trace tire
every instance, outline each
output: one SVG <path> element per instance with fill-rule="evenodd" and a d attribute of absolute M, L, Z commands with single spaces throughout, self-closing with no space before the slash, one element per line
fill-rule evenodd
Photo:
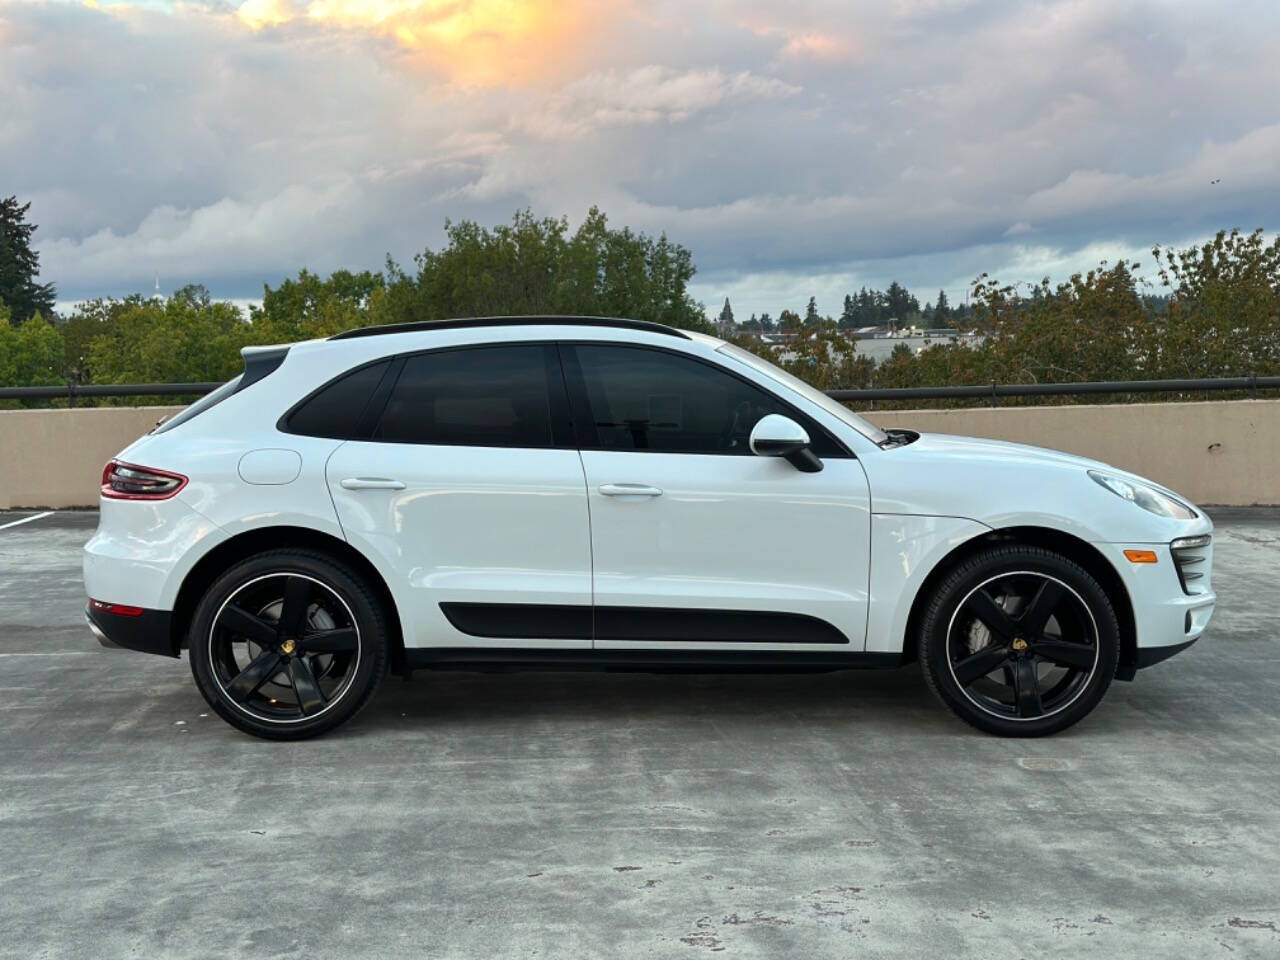
<path fill-rule="evenodd" d="M 1118 620 L 1106 592 L 1086 570 L 1065 556 L 1038 547 L 1012 545 L 987 548 L 943 576 L 920 622 L 918 655 L 926 681 L 939 700 L 961 719 L 980 730 L 1003 736 L 1032 737 L 1054 734 L 1080 721 L 1100 702 L 1115 674 L 1121 644 Z"/>
<path fill-rule="evenodd" d="M 360 574 L 323 552 L 283 549 L 256 554 L 233 565 L 210 586 L 195 610 L 189 635 L 190 661 L 194 679 L 206 701 L 227 722 L 246 733 L 272 740 L 301 740 L 322 734 L 351 719 L 369 702 L 388 669 L 386 615 L 369 584 Z"/>

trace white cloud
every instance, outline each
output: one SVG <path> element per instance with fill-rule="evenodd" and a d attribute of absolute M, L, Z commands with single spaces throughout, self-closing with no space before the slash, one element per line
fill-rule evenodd
<path fill-rule="evenodd" d="M 640 125 L 685 121 L 698 114 L 715 108 L 748 105 L 754 102 L 791 97 L 801 92 L 800 87 L 779 80 L 742 71 L 727 75 L 718 68 L 682 71 L 650 64 L 623 73 L 615 70 L 592 74 L 571 83 L 552 96 L 542 108 L 514 117 L 514 126 L 533 136 L 545 139 L 581 136 L 604 127 Z"/>

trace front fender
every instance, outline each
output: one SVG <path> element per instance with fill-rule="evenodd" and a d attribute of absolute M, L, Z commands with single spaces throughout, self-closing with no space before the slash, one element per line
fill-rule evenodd
<path fill-rule="evenodd" d="M 961 517 L 888 514 L 874 514 L 871 527 L 871 573 L 866 652 L 903 653 L 907 623 L 915 599 L 923 583 L 941 560 L 962 544 L 991 532 L 991 527 L 977 521 Z"/>

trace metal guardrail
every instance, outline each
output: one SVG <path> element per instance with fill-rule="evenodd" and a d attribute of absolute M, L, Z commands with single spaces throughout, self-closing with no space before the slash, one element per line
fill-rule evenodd
<path fill-rule="evenodd" d="M 844 402 L 926 399 L 988 399 L 992 401 L 1007 397 L 1088 395 L 1129 393 L 1247 391 L 1255 398 L 1259 389 L 1280 389 L 1280 376 L 1246 377 L 1020 384 L 1003 384 L 927 387 L 848 389 L 827 391 L 832 398 Z M 67 399 L 73 408 L 78 398 L 87 397 L 184 396 L 205 394 L 221 386 L 219 382 L 140 384 L 113 385 L 105 384 L 81 385 L 77 384 L 19 387 L 0 387 L 0 399 Z"/>
<path fill-rule="evenodd" d="M 84 397 L 184 396 L 206 394 L 221 386 L 221 382 L 200 382 L 195 383 L 139 384 L 80 384 L 70 383 L 63 385 L 16 387 L 0 387 L 0 399 L 68 399 L 70 406 L 75 407 L 77 398 Z"/>
<path fill-rule="evenodd" d="M 994 382 L 984 385 L 938 387 L 876 388 L 827 391 L 828 395 L 839 401 L 860 401 L 926 399 L 996 399 L 1009 397 L 1135 393 L 1237 391 L 1246 390 L 1255 397 L 1259 389 L 1280 389 L 1280 376 L 1249 376 L 1244 377 L 1149 380 L 1143 381 L 1111 381 L 1064 383 L 1006 384 Z"/>

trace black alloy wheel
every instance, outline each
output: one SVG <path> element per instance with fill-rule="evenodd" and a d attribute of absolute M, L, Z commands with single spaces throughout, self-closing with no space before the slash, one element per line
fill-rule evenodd
<path fill-rule="evenodd" d="M 1054 733 L 1078 721 L 1098 703 L 1114 675 L 1119 647 L 1119 630 L 1112 604 L 1094 578 L 1071 560 L 1041 548 L 1010 546 L 990 548 L 965 562 L 942 581 L 922 621 L 920 657 L 926 678 L 937 695 L 961 718 L 982 729 L 1003 735 L 1032 736 Z"/>
<path fill-rule="evenodd" d="M 191 629 L 191 664 L 197 683 L 206 699 L 224 719 L 248 733 L 275 739 L 301 739 L 329 730 L 353 716 L 367 702 L 386 670 L 386 633 L 382 612 L 371 590 L 359 575 L 325 555 L 299 551 L 274 551 L 240 562 L 215 582 L 199 605 Z"/>

